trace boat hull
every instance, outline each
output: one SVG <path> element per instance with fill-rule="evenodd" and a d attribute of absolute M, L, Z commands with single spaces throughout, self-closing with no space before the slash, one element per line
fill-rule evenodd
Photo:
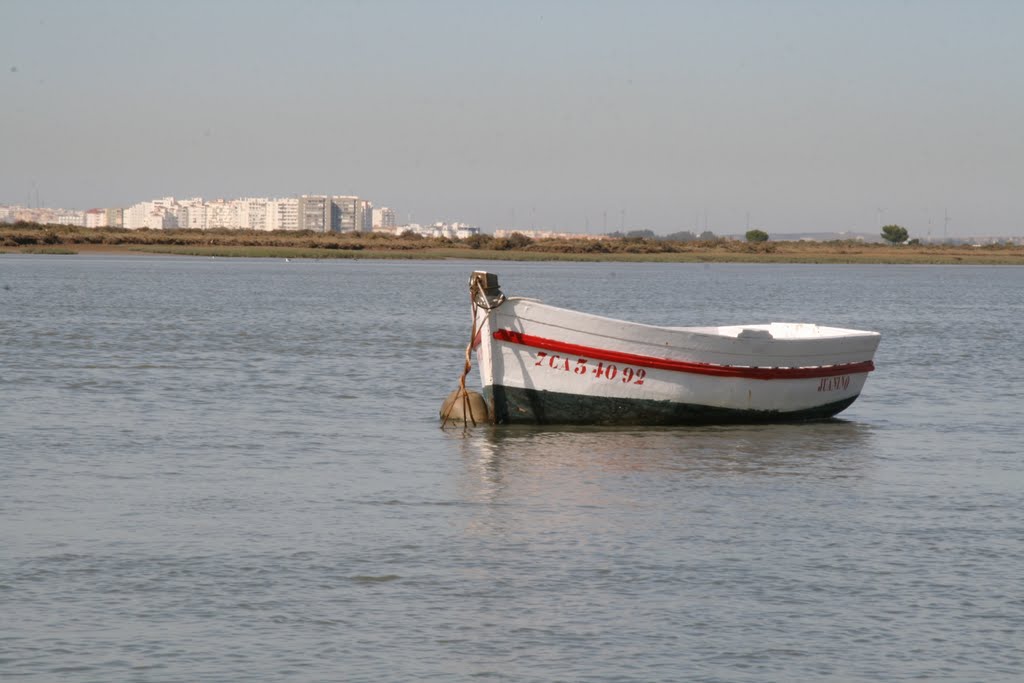
<path fill-rule="evenodd" d="M 661 425 L 791 421 L 830 418 L 856 401 L 873 366 L 872 358 L 879 341 L 878 333 L 791 323 L 711 328 L 659 327 L 600 317 L 525 299 L 500 297 L 477 309 L 479 331 L 474 344 L 485 397 L 495 423 Z"/>
<path fill-rule="evenodd" d="M 747 424 L 777 422 L 796 422 L 831 418 L 849 407 L 856 399 L 857 395 L 803 409 L 789 411 L 744 409 L 675 402 L 668 400 L 632 399 L 564 393 L 502 386 L 483 387 L 485 399 L 494 410 L 493 419 L 498 424 L 629 425 L 665 426 L 678 425 Z"/>

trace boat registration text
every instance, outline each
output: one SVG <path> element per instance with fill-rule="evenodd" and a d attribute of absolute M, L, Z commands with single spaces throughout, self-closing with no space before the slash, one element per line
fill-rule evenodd
<path fill-rule="evenodd" d="M 563 372 L 570 372 L 576 375 L 592 379 L 607 381 L 618 381 L 627 384 L 643 385 L 647 374 L 645 369 L 600 362 L 594 363 L 585 358 L 576 357 L 571 359 L 539 350 L 536 354 L 535 366 Z"/>

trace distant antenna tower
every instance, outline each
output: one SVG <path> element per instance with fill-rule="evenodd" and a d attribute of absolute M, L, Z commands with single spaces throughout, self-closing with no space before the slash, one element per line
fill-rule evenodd
<path fill-rule="evenodd" d="M 949 219 L 948 209 L 944 209 L 944 240 L 948 239 L 948 226 L 950 218 Z"/>

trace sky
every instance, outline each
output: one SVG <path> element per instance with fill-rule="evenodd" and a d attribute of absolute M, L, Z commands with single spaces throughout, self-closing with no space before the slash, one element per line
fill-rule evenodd
<path fill-rule="evenodd" d="M 73 208 L 124 206 L 162 196 L 220 198 L 351 193 L 394 209 L 400 222 L 459 221 L 482 227 L 590 231 L 651 229 L 657 233 L 709 229 L 718 234 L 743 233 L 749 226 L 776 234 L 833 231 L 877 232 L 881 225 L 899 223 L 916 236 L 1024 234 L 1024 2 L 983 0 L 835 1 L 448 1 L 72 0 L 0 0 L 0 203 Z"/>

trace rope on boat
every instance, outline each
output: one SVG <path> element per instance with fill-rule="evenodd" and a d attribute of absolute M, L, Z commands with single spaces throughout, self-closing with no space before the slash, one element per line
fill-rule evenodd
<path fill-rule="evenodd" d="M 488 312 L 497 308 L 505 302 L 506 298 L 503 293 L 493 305 L 489 302 L 479 280 L 474 276 L 470 282 L 470 297 L 472 312 L 470 336 L 465 350 L 464 367 L 460 378 L 455 400 L 450 403 L 442 415 L 442 428 L 446 427 L 456 404 L 461 402 L 464 428 L 468 428 L 468 423 L 472 422 L 473 426 L 477 426 L 470 404 L 470 395 L 465 385 L 466 379 L 471 370 L 472 360 L 472 351 L 476 338 L 483 326 L 484 320 L 477 325 L 478 310 L 482 308 Z"/>

